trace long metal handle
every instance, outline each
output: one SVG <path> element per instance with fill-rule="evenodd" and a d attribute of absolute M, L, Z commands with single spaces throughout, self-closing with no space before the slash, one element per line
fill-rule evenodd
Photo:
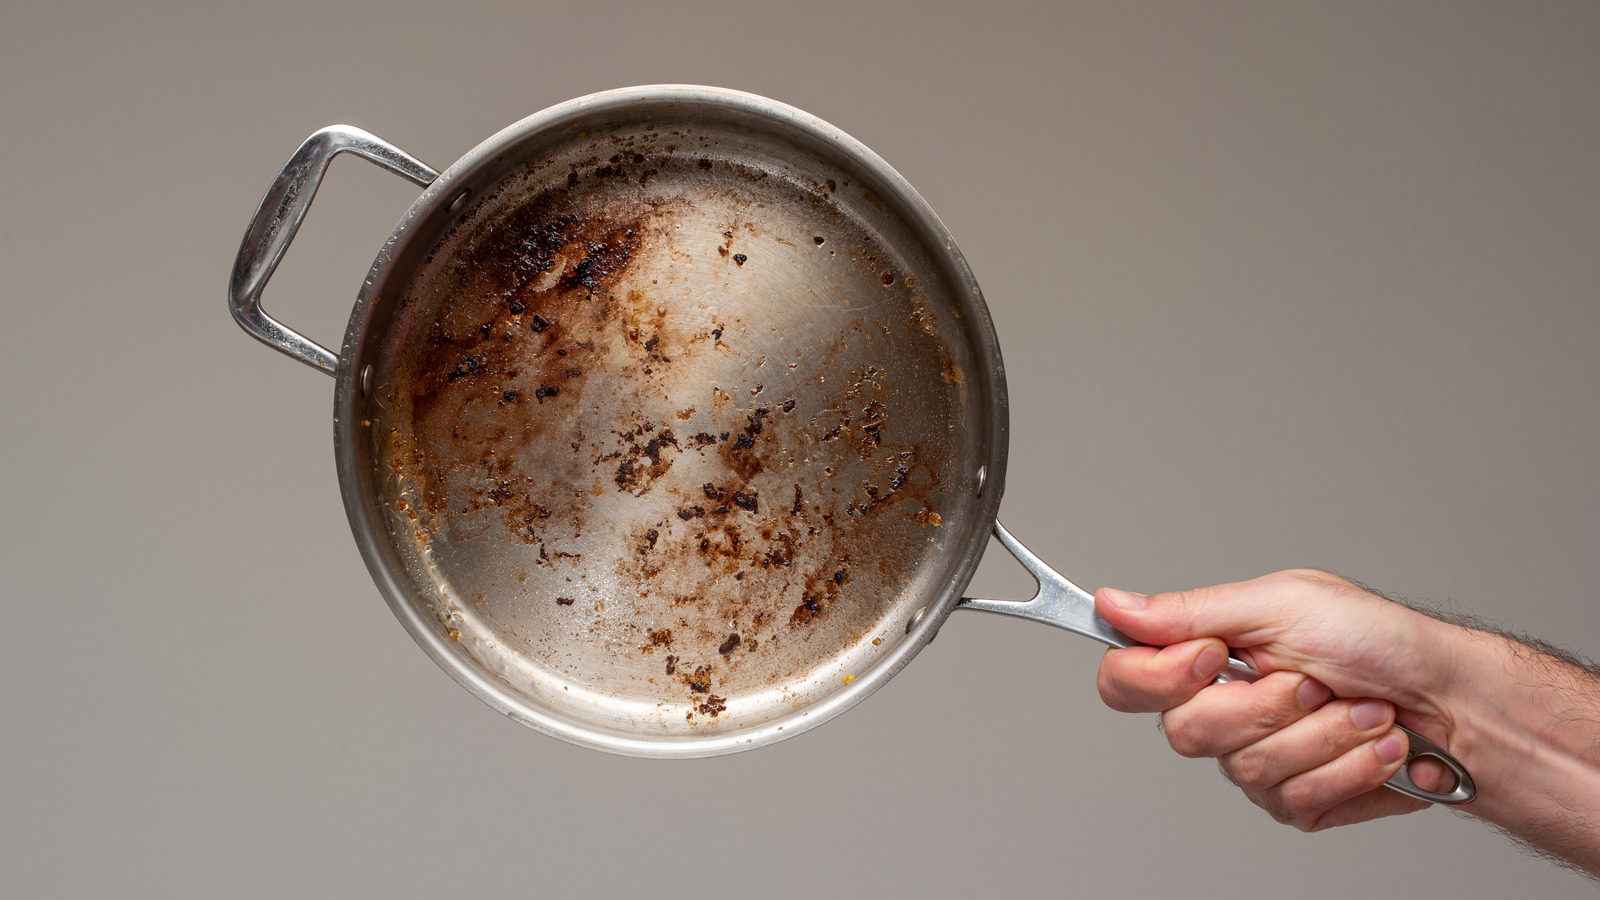
<path fill-rule="evenodd" d="M 440 173 L 396 147 L 361 129 L 345 125 L 333 125 L 313 133 L 295 152 L 264 197 L 244 236 L 229 283 L 229 305 L 235 319 L 247 332 L 268 345 L 312 367 L 333 375 L 339 360 L 334 353 L 277 322 L 261 309 L 260 295 L 293 238 L 313 200 L 328 165 L 340 153 L 352 153 L 400 175 L 426 188 Z"/>
<path fill-rule="evenodd" d="M 1034 597 L 1024 602 L 967 598 L 959 602 L 958 607 L 1031 619 L 1065 629 L 1118 648 L 1143 645 L 1106 623 L 1095 611 L 1093 596 L 1062 576 L 1024 546 L 997 522 L 994 535 L 1037 580 L 1038 590 Z M 1397 726 L 1408 735 L 1409 747 L 1407 761 L 1385 785 L 1391 789 L 1420 800 L 1451 805 L 1466 804 L 1476 797 L 1475 783 L 1462 764 L 1441 747 L 1403 726 Z M 1412 781 L 1408 769 L 1411 761 L 1423 755 L 1438 760 L 1455 776 L 1456 784 L 1451 792 L 1436 792 L 1421 788 Z M 1255 681 L 1265 676 L 1243 661 L 1230 656 L 1226 667 L 1214 682 Z"/>

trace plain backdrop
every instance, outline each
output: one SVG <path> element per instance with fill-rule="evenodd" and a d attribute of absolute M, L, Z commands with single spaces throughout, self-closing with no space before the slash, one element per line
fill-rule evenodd
<path fill-rule="evenodd" d="M 300 139 L 334 121 L 364 126 L 441 168 L 498 129 L 557 101 L 628 84 L 689 81 L 759 92 L 821 116 L 866 142 L 916 185 L 950 227 L 986 292 L 1007 362 L 1014 420 L 1006 524 L 1082 584 L 1169 590 L 1315 564 L 1399 594 L 1452 604 L 1594 656 L 1600 647 L 1600 7 L 1592 3 L 683 3 L 6 3 L 0 13 L 0 347 L 4 651 L 0 653 L 0 892 L 8 896 L 829 896 L 1589 896 L 1593 884 L 1521 853 L 1477 822 L 1437 810 L 1311 836 L 1275 825 L 1202 762 L 1173 755 L 1148 716 L 1119 716 L 1097 701 L 1097 645 L 1025 622 L 962 615 L 889 687 L 824 728 L 760 752 L 692 762 L 637 761 L 573 748 L 506 720 L 459 688 L 416 648 L 380 600 L 349 535 L 331 457 L 331 381 L 249 340 L 225 312 L 225 282 L 250 212 Z M 369 262 L 418 190 L 360 161 L 339 160 L 265 299 L 274 315 L 335 347 Z M 992 547 L 972 591 L 1017 597 L 1031 586 L 1014 563 Z"/>

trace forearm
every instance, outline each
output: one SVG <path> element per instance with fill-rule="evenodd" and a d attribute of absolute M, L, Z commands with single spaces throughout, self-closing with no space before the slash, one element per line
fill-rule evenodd
<path fill-rule="evenodd" d="M 1481 794 L 1467 810 L 1600 877 L 1600 677 L 1501 636 L 1441 624 L 1450 631 L 1448 641 L 1456 657 L 1447 707 L 1454 726 L 1450 747 L 1474 775 Z"/>

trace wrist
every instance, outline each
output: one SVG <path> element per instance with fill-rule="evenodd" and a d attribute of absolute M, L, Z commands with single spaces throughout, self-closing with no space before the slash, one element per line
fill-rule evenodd
<path fill-rule="evenodd" d="M 1440 716 L 1447 723 L 1446 747 L 1473 775 L 1479 790 L 1478 799 L 1465 810 L 1503 827 L 1594 872 L 1600 865 L 1600 712 L 1600 680 L 1588 672 L 1502 636 L 1440 623 L 1442 643 L 1453 662 L 1448 685 L 1440 695 Z"/>

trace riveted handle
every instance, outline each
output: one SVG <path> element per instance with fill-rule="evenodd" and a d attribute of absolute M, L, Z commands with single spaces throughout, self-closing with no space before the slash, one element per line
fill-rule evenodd
<path fill-rule="evenodd" d="M 261 308 L 260 295 L 288 247 L 309 208 L 329 163 L 340 153 L 353 153 L 426 188 L 440 173 L 400 149 L 361 129 L 345 125 L 332 125 L 309 136 L 289 160 L 261 202 L 244 237 L 230 278 L 229 303 L 231 312 L 243 329 L 264 343 L 312 367 L 333 375 L 339 362 L 337 355 L 271 318 Z"/>
<path fill-rule="evenodd" d="M 1093 596 L 1058 573 L 996 522 L 994 535 L 1035 578 L 1039 588 L 1034 597 L 1026 601 L 993 600 L 966 598 L 959 602 L 958 607 L 1031 619 L 1068 630 L 1117 648 L 1143 645 L 1105 622 L 1095 610 Z M 1403 726 L 1397 726 L 1407 734 L 1409 742 L 1408 760 L 1386 784 L 1390 789 L 1423 801 L 1452 805 L 1466 804 L 1476 797 L 1475 782 L 1461 763 L 1439 746 Z M 1410 761 L 1425 755 L 1438 760 L 1455 776 L 1456 784 L 1451 792 L 1436 792 L 1422 789 L 1413 782 L 1408 772 Z M 1265 676 L 1244 661 L 1231 657 L 1214 682 L 1255 681 Z"/>

